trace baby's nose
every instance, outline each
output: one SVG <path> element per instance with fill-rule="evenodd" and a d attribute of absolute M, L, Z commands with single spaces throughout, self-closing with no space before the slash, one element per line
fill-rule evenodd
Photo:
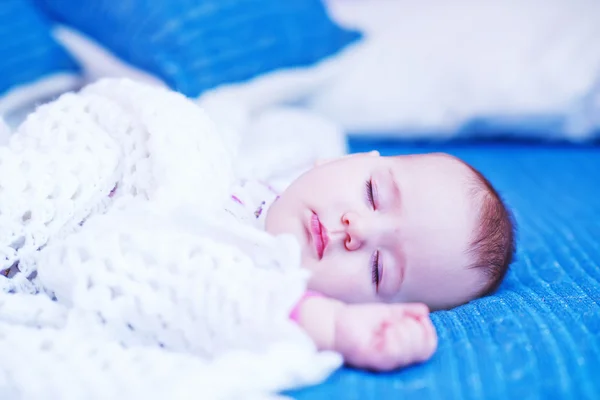
<path fill-rule="evenodd" d="M 346 235 L 345 241 L 344 243 L 346 248 L 351 251 L 359 249 L 367 239 L 368 234 L 366 224 L 363 218 L 356 213 L 348 212 L 342 216 L 342 223 L 344 227 Z"/>
<path fill-rule="evenodd" d="M 358 238 L 357 236 L 348 234 L 345 240 L 345 245 L 346 249 L 350 251 L 354 251 L 360 249 L 361 246 L 363 242 L 359 239 Z"/>

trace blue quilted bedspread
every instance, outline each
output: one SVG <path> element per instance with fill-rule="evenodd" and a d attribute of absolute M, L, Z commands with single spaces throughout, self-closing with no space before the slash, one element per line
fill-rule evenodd
<path fill-rule="evenodd" d="M 389 374 L 377 374 L 345 369 L 337 373 L 320 386 L 289 394 L 298 399 L 546 399 L 600 399 L 600 147 L 569 147 L 557 145 L 497 144 L 460 144 L 430 145 L 382 143 L 354 141 L 350 144 L 353 151 L 378 149 L 385 155 L 420 152 L 443 151 L 459 156 L 481 170 L 501 192 L 513 209 L 519 226 L 518 245 L 518 259 L 498 293 L 450 311 L 434 313 L 432 317 L 440 337 L 438 353 L 425 364 Z"/>

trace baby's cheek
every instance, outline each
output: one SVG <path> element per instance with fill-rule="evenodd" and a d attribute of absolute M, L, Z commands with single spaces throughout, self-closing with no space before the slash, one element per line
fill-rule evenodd
<path fill-rule="evenodd" d="M 317 291 L 344 302 L 355 303 L 362 303 L 374 301 L 374 299 L 370 292 L 370 285 L 369 276 L 358 269 L 345 257 L 339 257 L 335 259 L 323 260 L 308 268 L 313 272 L 310 283 L 310 288 Z"/>

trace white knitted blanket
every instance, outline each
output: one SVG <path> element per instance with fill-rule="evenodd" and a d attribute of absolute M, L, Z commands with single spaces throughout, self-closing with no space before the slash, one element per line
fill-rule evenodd
<path fill-rule="evenodd" d="M 225 140 L 201 108 L 176 93 L 127 81 L 105 80 L 88 87 L 77 94 L 67 94 L 33 112 L 0 150 L 0 268 L 8 277 L 0 276 L 0 399 L 188 399 L 243 399 L 267 397 L 285 389 L 318 383 L 342 362 L 337 354 L 318 353 L 310 340 L 287 317 L 305 289 L 307 275 L 301 268 L 298 246 L 289 236 L 274 237 L 225 216 L 224 207 L 236 178 L 233 166 L 240 140 Z"/>

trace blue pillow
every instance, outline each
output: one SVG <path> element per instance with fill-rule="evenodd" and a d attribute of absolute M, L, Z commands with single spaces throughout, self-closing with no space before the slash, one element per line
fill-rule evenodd
<path fill-rule="evenodd" d="M 49 23 L 29 0 L 1 0 L 0 5 L 0 111 L 5 112 L 9 106 L 5 103 L 9 102 L 6 98 L 2 99 L 7 93 L 24 86 L 39 82 L 43 79 L 59 74 L 74 74 L 79 69 L 74 61 L 59 44 L 55 42 L 51 36 Z M 29 97 L 35 93 L 29 93 L 26 95 L 12 96 L 19 103 L 26 102 L 24 97 Z"/>
<path fill-rule="evenodd" d="M 39 5 L 58 21 L 75 28 L 98 42 L 123 60 L 160 78 L 172 88 L 194 98 L 206 90 L 227 83 L 238 83 L 278 69 L 310 66 L 336 53 L 359 38 L 360 34 L 337 26 L 329 17 L 321 0 L 85 0 L 35 0 Z"/>

